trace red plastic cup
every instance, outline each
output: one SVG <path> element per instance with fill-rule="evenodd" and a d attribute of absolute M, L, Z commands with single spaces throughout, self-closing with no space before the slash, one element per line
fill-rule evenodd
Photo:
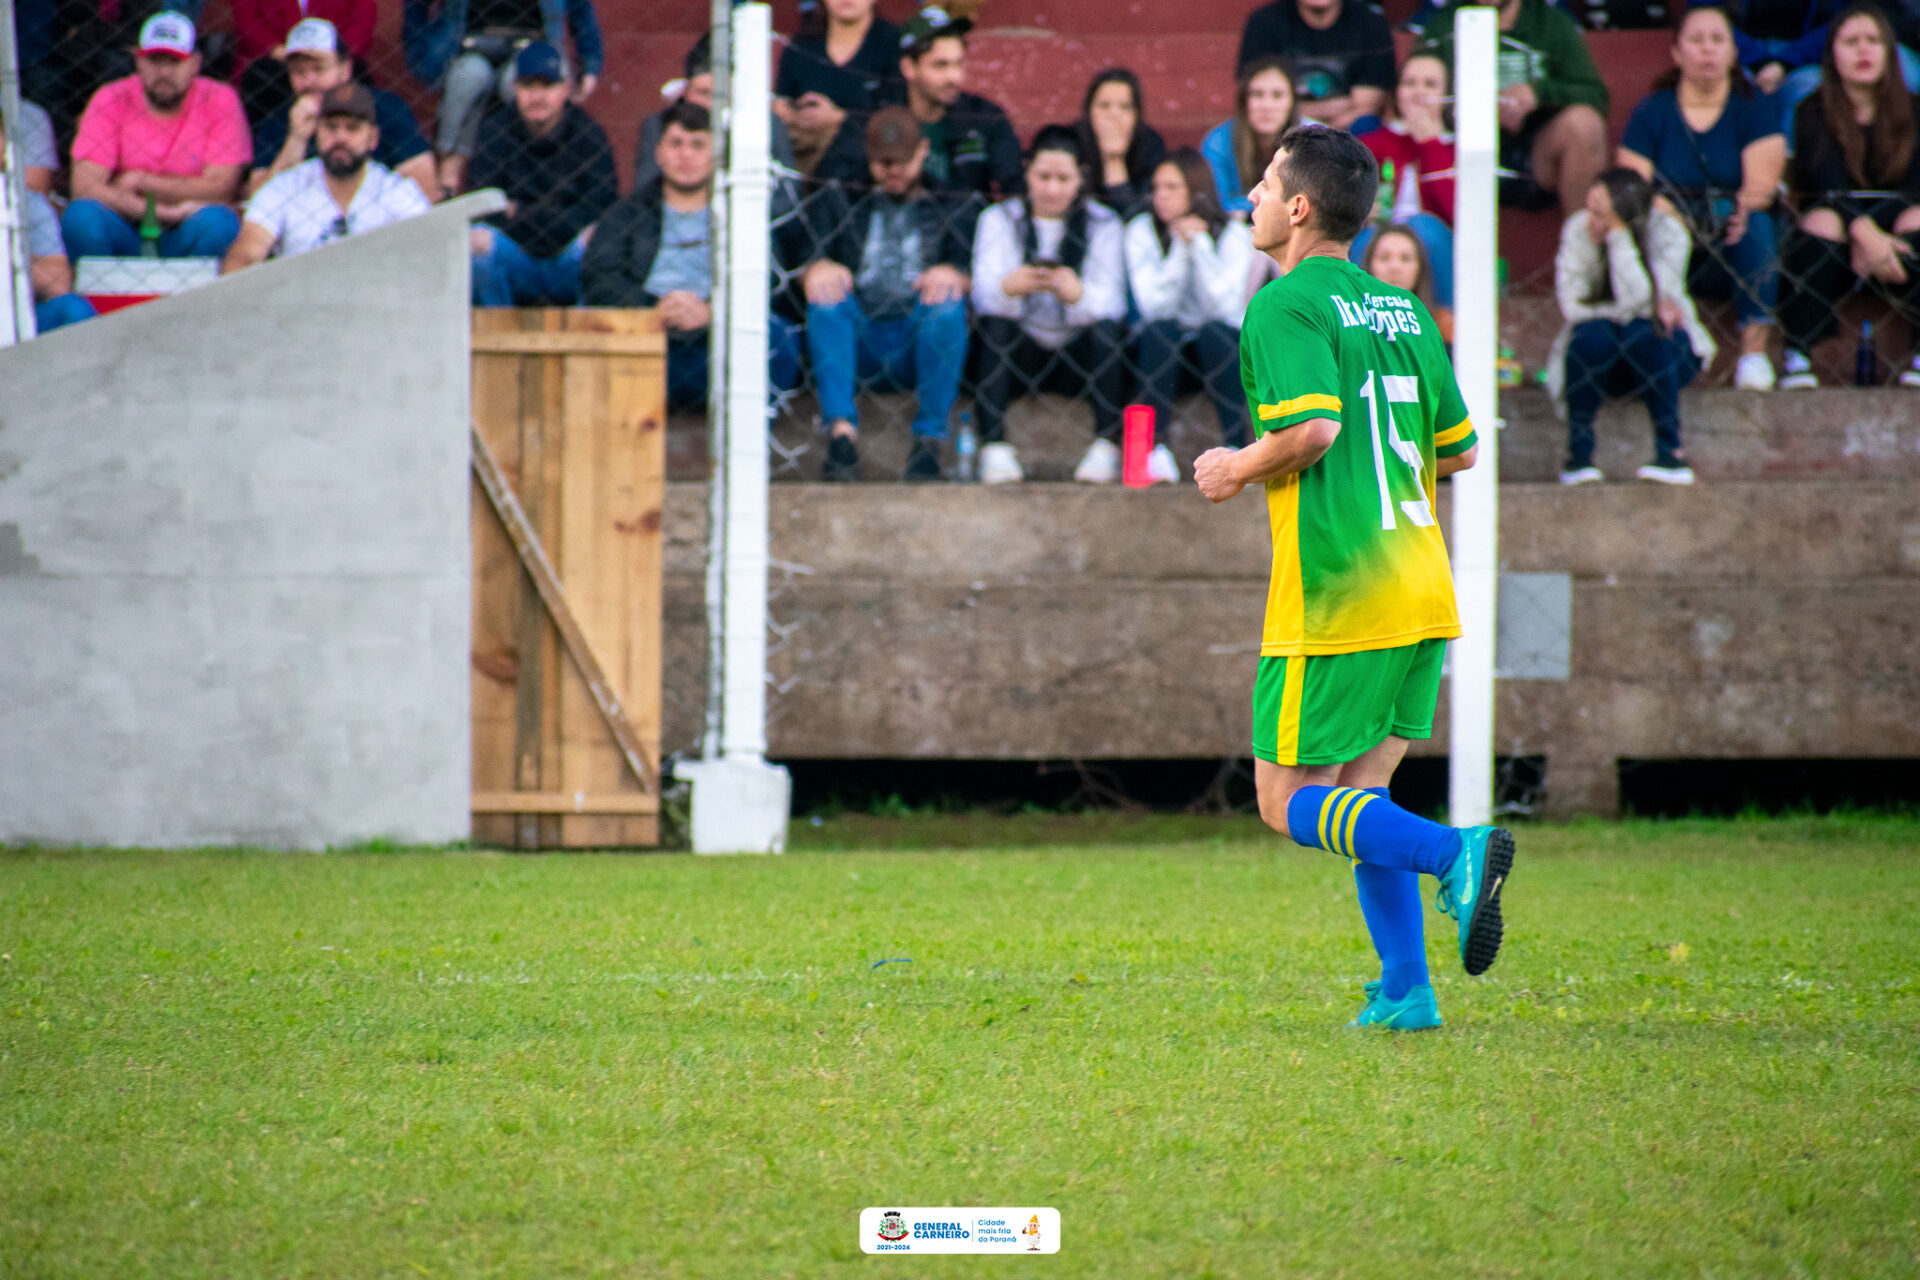
<path fill-rule="evenodd" d="M 1148 458 L 1154 446 L 1156 415 L 1153 406 L 1136 404 L 1125 409 L 1122 455 L 1122 484 L 1131 488 L 1145 488 L 1151 484 L 1148 469 Z"/>

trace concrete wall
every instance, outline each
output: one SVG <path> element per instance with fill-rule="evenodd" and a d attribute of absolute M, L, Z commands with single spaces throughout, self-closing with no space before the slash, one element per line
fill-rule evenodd
<path fill-rule="evenodd" d="M 208 287 L 58 332 L 0 353 L 0 697 L 0 840 L 163 846 L 239 843 L 308 848 L 385 836 L 418 842 L 465 839 L 469 827 L 468 218 L 493 206 L 483 196 L 304 257 L 266 264 Z"/>
<path fill-rule="evenodd" d="M 1218 757 L 1249 754 L 1250 705 L 1269 554 L 1263 505 L 1251 497 L 1214 509 L 1186 489 L 1137 492 L 1038 484 L 1007 488 L 775 485 L 772 504 L 773 557 L 809 571 L 776 575 L 775 621 L 793 629 L 772 657 L 771 752 L 775 757 L 1080 758 Z M 1550 810 L 1614 812 L 1618 758 L 1920 757 L 1920 483 L 1816 480 L 1803 483 L 1723 483 L 1695 487 L 1511 485 L 1502 487 L 1502 560 L 1508 572 L 1571 578 L 1561 618 L 1503 618 L 1503 637 L 1571 626 L 1570 641 L 1561 678 L 1502 681 L 1496 729 L 1500 753 L 1547 756 Z M 702 702 L 704 488 L 674 484 L 668 494 L 666 750 L 695 745 Z M 1445 750 L 1444 696 L 1431 754 Z"/>

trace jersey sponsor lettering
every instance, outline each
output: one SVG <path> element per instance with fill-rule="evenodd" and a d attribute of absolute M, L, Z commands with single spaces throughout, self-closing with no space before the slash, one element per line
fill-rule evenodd
<path fill-rule="evenodd" d="M 1436 461 L 1473 448 L 1475 439 L 1439 329 L 1420 301 L 1340 259 L 1314 256 L 1262 290 L 1249 307 L 1241 342 L 1242 374 L 1257 433 L 1286 430 L 1321 417 L 1338 421 L 1341 429 L 1325 456 L 1304 471 L 1267 484 L 1274 559 L 1261 649 L 1264 656 L 1316 655 L 1390 648 L 1459 634 L 1447 553 L 1433 510 Z"/>

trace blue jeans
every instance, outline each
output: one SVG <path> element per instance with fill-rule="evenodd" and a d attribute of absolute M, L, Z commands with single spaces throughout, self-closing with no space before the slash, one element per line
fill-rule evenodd
<path fill-rule="evenodd" d="M 1775 94 L 1781 108 L 1781 126 L 1787 136 L 1789 151 L 1793 144 L 1793 124 L 1794 114 L 1800 102 L 1813 93 L 1821 84 L 1822 68 L 1818 62 L 1787 72 Z M 1920 93 L 1920 54 L 1904 46 L 1897 46 L 1897 53 L 1904 81 L 1909 93 Z"/>
<path fill-rule="evenodd" d="M 917 304 L 909 316 L 889 320 L 871 321 L 851 294 L 834 306 L 809 305 L 806 332 L 823 420 L 859 423 L 854 396 L 856 384 L 904 391 L 910 384 L 919 398 L 911 432 L 918 438 L 945 439 L 968 348 L 966 304 L 958 299 L 937 305 Z"/>
<path fill-rule="evenodd" d="M 1451 228 L 1435 214 L 1415 213 L 1402 224 L 1412 232 L 1425 248 L 1430 265 L 1435 305 L 1450 308 L 1453 304 L 1453 234 Z M 1378 228 L 1368 224 L 1353 242 L 1350 252 L 1350 261 L 1359 265 Z"/>
<path fill-rule="evenodd" d="M 137 225 L 97 200 L 82 199 L 71 202 L 62 216 L 61 227 L 69 257 L 135 257 L 141 254 L 142 244 Z M 223 257 L 240 231 L 240 217 L 226 206 L 209 206 L 196 212 L 159 236 L 159 251 L 162 258 Z"/>
<path fill-rule="evenodd" d="M 71 293 L 35 304 L 35 319 L 37 332 L 43 334 L 67 325 L 78 323 L 96 316 L 95 308 L 84 296 Z"/>
<path fill-rule="evenodd" d="M 1647 406 L 1656 438 L 1656 462 L 1674 466 L 1682 456 L 1678 393 L 1697 376 L 1700 365 L 1683 330 L 1663 334 L 1650 319 L 1640 318 L 1623 324 L 1605 320 L 1588 320 L 1574 326 L 1566 356 L 1565 381 L 1569 428 L 1569 470 L 1591 465 L 1594 446 L 1593 421 L 1607 395 L 1638 395 Z"/>
<path fill-rule="evenodd" d="M 580 268 L 585 246 L 578 236 L 556 256 L 541 258 L 532 256 L 496 227 L 482 227 L 492 240 L 487 252 L 472 255 L 472 303 L 479 307 L 543 306 L 574 306 L 580 303 Z"/>
<path fill-rule="evenodd" d="M 667 369 L 667 398 L 669 412 L 705 411 L 709 395 L 709 351 L 707 330 L 668 332 Z M 776 395 L 792 391 L 797 384 L 799 369 L 799 335 L 795 326 L 777 314 L 769 314 L 769 390 Z"/>
<path fill-rule="evenodd" d="M 1689 266 L 1689 293 L 1696 297 L 1733 298 L 1740 326 L 1773 323 L 1778 287 L 1778 232 L 1775 209 L 1750 213 L 1745 232 L 1735 245 L 1696 243 Z"/>

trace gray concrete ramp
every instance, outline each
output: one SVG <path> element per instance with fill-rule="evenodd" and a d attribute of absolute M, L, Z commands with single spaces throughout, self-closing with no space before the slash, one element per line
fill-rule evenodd
<path fill-rule="evenodd" d="M 299 258 L 271 262 L 211 285 L 0 350 L 0 801 L 0 841 L 155 846 L 242 844 L 310 848 L 382 838 L 433 842 L 465 839 L 469 830 L 468 221 L 496 207 L 489 193 Z"/>

